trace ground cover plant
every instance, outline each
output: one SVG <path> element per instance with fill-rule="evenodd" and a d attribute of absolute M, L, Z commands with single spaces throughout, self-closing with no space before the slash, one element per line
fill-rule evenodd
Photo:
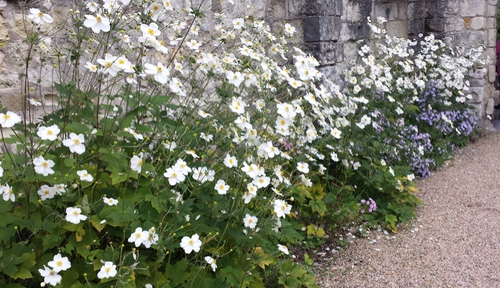
<path fill-rule="evenodd" d="M 450 71 L 458 69 L 464 75 L 478 59 L 475 53 L 470 61 L 459 55 L 452 56 L 443 43 L 430 37 L 421 41 L 418 52 L 405 40 L 389 37 L 360 46 L 360 62 L 350 71 L 345 90 L 325 79 L 317 69 L 318 61 L 295 47 L 287 48 L 296 28 L 284 23 L 281 30 L 272 32 L 264 21 L 248 18 L 228 19 L 218 14 L 210 15 L 202 0 L 197 7 L 184 7 L 175 1 L 75 1 L 62 27 L 55 24 L 48 12 L 27 8 L 26 72 L 23 76 L 24 109 L 21 115 L 3 108 L 0 119 L 3 147 L 0 210 L 4 216 L 0 221 L 0 283 L 3 287 L 50 286 L 73 287 L 284 287 L 317 286 L 308 267 L 292 261 L 289 246 L 319 246 L 332 231 L 356 221 L 378 222 L 395 231 L 397 223 L 414 217 L 413 207 L 419 203 L 412 180 L 418 171 L 411 157 L 439 162 L 439 155 L 448 154 L 452 147 L 442 143 L 463 144 L 475 125 L 465 116 L 470 106 L 456 99 L 466 90 L 466 81 Z M 59 100 L 49 105 L 36 84 L 45 70 L 29 70 L 35 62 L 50 68 Z M 370 55 L 370 49 L 381 52 L 385 57 Z M 216 23 L 214 30 L 207 29 L 207 21 Z M 416 69 L 407 72 L 402 62 Z M 439 147 L 445 152 L 437 154 L 434 147 Z M 441 62 L 444 54 L 451 61 Z"/>

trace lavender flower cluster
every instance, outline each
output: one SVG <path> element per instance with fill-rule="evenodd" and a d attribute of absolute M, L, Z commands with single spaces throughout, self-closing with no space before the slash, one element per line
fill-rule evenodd
<path fill-rule="evenodd" d="M 368 208 L 368 212 L 370 213 L 376 211 L 377 207 L 376 201 L 371 198 L 367 199 L 369 200 L 362 199 L 358 205 L 359 207 L 360 205 L 360 211 L 363 215 L 365 213 L 365 209 Z"/>
<path fill-rule="evenodd" d="M 439 111 L 432 106 L 438 105 L 442 106 L 446 102 L 450 103 L 448 97 L 442 94 L 438 88 L 435 82 L 429 82 L 427 89 L 422 98 L 418 102 L 421 112 L 417 117 L 417 121 L 424 122 L 444 134 L 449 134 L 455 131 L 459 134 L 462 134 L 466 136 L 470 135 L 476 127 L 478 119 L 470 109 L 463 105 L 458 106 L 448 105 L 446 110 Z"/>
<path fill-rule="evenodd" d="M 431 135 L 428 133 L 420 133 L 417 126 L 411 124 L 403 133 L 402 137 L 408 141 L 405 151 L 405 156 L 410 159 L 409 163 L 411 168 L 414 173 L 422 177 L 430 177 L 430 168 L 435 165 L 435 161 L 429 158 L 425 157 L 426 154 L 434 150 L 431 140 Z"/>

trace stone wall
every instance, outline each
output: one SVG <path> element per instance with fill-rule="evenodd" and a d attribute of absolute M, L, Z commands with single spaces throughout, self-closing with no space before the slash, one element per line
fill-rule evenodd
<path fill-rule="evenodd" d="M 451 44 L 463 47 L 476 47 L 482 45 L 486 48 L 485 55 L 491 59 L 490 64 L 472 73 L 471 90 L 473 101 L 479 109 L 481 115 L 485 114 L 486 103 L 492 102 L 495 69 L 493 63 L 495 58 L 496 28 L 496 10 L 497 0 L 234 0 L 234 5 L 227 0 L 178 0 L 186 4 L 204 1 L 203 7 L 208 17 L 206 30 L 210 26 L 211 12 L 223 12 L 232 17 L 250 15 L 255 18 L 263 18 L 272 26 L 276 28 L 283 25 L 285 21 L 297 27 L 295 43 L 302 45 L 305 50 L 314 55 L 320 61 L 322 71 L 334 82 L 341 83 L 344 72 L 355 55 L 358 40 L 366 39 L 369 35 L 369 30 L 366 24 L 366 18 L 382 16 L 388 20 L 387 29 L 389 34 L 404 37 L 412 37 L 422 33 L 433 33 L 439 37 L 450 37 Z M 0 0 L 0 40 L 9 39 L 0 49 L 0 98 L 3 104 L 15 111 L 20 109 L 20 73 L 23 73 L 24 50 L 23 40 L 26 35 L 23 17 L 17 0 L 13 1 Z M 54 18 L 62 18 L 67 11 L 67 0 L 35 0 L 29 4 L 51 13 Z M 41 82 L 34 85 L 41 88 L 49 87 L 52 79 L 45 76 Z M 37 74 L 49 75 L 50 67 L 41 66 Z M 36 79 L 38 75 L 33 75 L 32 79 Z"/>

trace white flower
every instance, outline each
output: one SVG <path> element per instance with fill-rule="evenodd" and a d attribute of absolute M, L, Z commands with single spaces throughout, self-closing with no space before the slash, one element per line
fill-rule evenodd
<path fill-rule="evenodd" d="M 246 173 L 249 177 L 253 179 L 259 176 L 261 176 L 265 175 L 262 167 L 260 167 L 255 164 L 248 165 L 245 161 L 241 170 Z"/>
<path fill-rule="evenodd" d="M 279 244 L 278 245 L 278 250 L 286 254 L 287 255 L 289 255 L 289 252 L 287 246 Z"/>
<path fill-rule="evenodd" d="M 276 199 L 273 203 L 274 207 L 274 211 L 277 215 L 278 218 L 281 217 L 285 218 L 287 214 L 290 214 L 292 206 L 288 204 L 283 200 Z"/>
<path fill-rule="evenodd" d="M 65 220 L 69 222 L 75 224 L 79 224 L 81 220 L 82 221 L 87 219 L 87 216 L 81 214 L 81 209 L 76 207 L 69 207 L 67 208 L 66 209 L 66 215 Z"/>
<path fill-rule="evenodd" d="M 253 184 L 258 188 L 263 188 L 267 187 L 270 183 L 270 177 L 264 176 L 258 176 L 253 179 L 252 184 Z"/>
<path fill-rule="evenodd" d="M 251 201 L 251 199 L 257 196 L 257 190 L 258 188 L 252 183 L 248 183 L 247 186 L 247 190 L 242 197 L 244 199 L 244 203 L 247 204 Z"/>
<path fill-rule="evenodd" d="M 337 139 L 340 139 L 341 135 L 342 132 L 339 129 L 335 128 L 332 130 L 330 131 L 332 132 L 330 132 L 333 137 Z"/>
<path fill-rule="evenodd" d="M 244 19 L 242 18 L 236 18 L 238 19 L 234 19 L 232 22 L 234 29 L 241 29 L 244 25 Z"/>
<path fill-rule="evenodd" d="M 131 158 L 130 163 L 131 170 L 135 171 L 139 173 L 141 173 L 143 161 L 142 158 L 135 155 Z"/>
<path fill-rule="evenodd" d="M 105 203 L 110 206 L 116 206 L 118 204 L 118 200 L 117 200 L 113 198 L 111 198 L 103 197 L 103 199 L 104 203 Z"/>
<path fill-rule="evenodd" d="M 237 157 L 231 156 L 228 154 L 227 154 L 224 160 L 224 165 L 229 168 L 236 167 L 237 167 L 238 163 L 238 162 L 236 158 Z"/>
<path fill-rule="evenodd" d="M 193 169 L 193 176 L 192 174 L 193 179 L 201 182 L 202 183 L 206 182 L 207 181 L 212 181 L 214 180 L 215 172 L 216 171 L 210 170 L 206 167 L 199 167 Z"/>
<path fill-rule="evenodd" d="M 173 167 L 169 167 L 171 168 L 167 168 L 166 172 L 164 174 L 165 177 L 168 178 L 169 184 L 172 186 L 177 185 L 175 184 L 182 183 L 185 179 L 185 174 L 184 174 L 180 171 L 177 170 Z"/>
<path fill-rule="evenodd" d="M 109 32 L 110 30 L 110 22 L 109 18 L 102 16 L 99 13 L 95 16 L 89 15 L 85 15 L 86 20 L 85 20 L 83 24 L 84 26 L 92 29 L 94 33 L 98 33 L 101 31 L 105 32 Z"/>
<path fill-rule="evenodd" d="M 147 74 L 153 75 L 155 80 L 163 84 L 166 84 L 168 80 L 168 76 L 170 75 L 168 68 L 164 66 L 161 62 L 158 62 L 158 66 L 157 64 L 156 66 L 147 62 L 144 66 L 145 70 L 143 71 Z"/>
<path fill-rule="evenodd" d="M 361 165 L 359 162 L 355 162 L 353 165 L 353 170 L 358 170 Z"/>
<path fill-rule="evenodd" d="M 89 70 L 89 71 L 93 73 L 98 71 L 98 66 L 90 62 L 86 62 L 85 66 L 83 66 Z"/>
<path fill-rule="evenodd" d="M 0 194 L 3 194 L 3 197 L 4 201 L 9 201 L 14 202 L 15 200 L 15 196 L 12 187 L 11 187 L 7 184 L 3 186 L 0 186 Z"/>
<path fill-rule="evenodd" d="M 135 139 L 138 140 L 142 140 L 144 139 L 143 135 L 136 132 L 131 128 L 125 128 L 124 131 L 129 133 L 134 136 Z"/>
<path fill-rule="evenodd" d="M 34 98 L 29 98 L 30 105 L 32 105 L 38 107 L 42 105 L 42 103 L 41 102 Z"/>
<path fill-rule="evenodd" d="M 244 226 L 253 230 L 253 228 L 254 230 L 258 221 L 258 218 L 254 216 L 252 216 L 248 214 L 246 214 L 244 220 L 243 218 Z"/>
<path fill-rule="evenodd" d="M 58 195 L 62 195 L 61 194 L 66 192 L 66 189 L 67 185 L 65 184 L 58 184 L 54 185 L 55 190 Z"/>
<path fill-rule="evenodd" d="M 207 142 L 211 142 L 213 139 L 213 135 L 211 134 L 206 134 L 203 132 L 200 133 L 200 138 L 201 138 Z"/>
<path fill-rule="evenodd" d="M 62 281 L 62 276 L 57 274 L 57 272 L 52 269 L 49 268 L 44 265 L 44 269 L 40 269 L 38 270 L 41 276 L 44 277 L 44 282 L 47 283 L 52 284 L 50 285 L 55 286 Z"/>
<path fill-rule="evenodd" d="M 298 171 L 303 173 L 306 174 L 309 172 L 309 167 L 308 163 L 303 162 L 299 162 L 298 164 L 297 162 L 297 169 Z"/>
<path fill-rule="evenodd" d="M 104 71 L 112 76 L 116 76 L 118 72 L 119 72 L 123 69 L 117 65 L 117 57 L 111 54 L 107 53 L 106 53 L 104 59 L 100 58 L 96 61 L 102 66 L 103 66 Z M 92 67 L 87 67 L 91 70 L 92 70 Z"/>
<path fill-rule="evenodd" d="M 184 160 L 180 159 L 178 159 L 173 167 L 175 170 L 181 173 L 186 176 L 187 176 L 189 172 L 192 172 L 192 170 L 187 164 Z"/>
<path fill-rule="evenodd" d="M 60 132 L 60 130 L 57 125 L 54 124 L 54 125 L 47 127 L 41 126 L 37 132 L 37 135 L 43 140 L 48 140 L 52 141 L 56 140 L 58 135 Z"/>
<path fill-rule="evenodd" d="M 116 266 L 111 262 L 108 261 L 104 263 L 104 264 L 101 268 L 97 275 L 97 276 L 99 279 L 110 278 L 116 276 L 117 273 Z"/>
<path fill-rule="evenodd" d="M 57 189 L 55 187 L 51 187 L 47 185 L 42 185 L 38 191 L 37 192 L 38 195 L 40 195 L 40 199 L 43 201 L 47 199 L 51 199 L 54 198 L 57 193 Z"/>
<path fill-rule="evenodd" d="M 293 120 L 293 119 L 296 115 L 297 114 L 295 109 L 291 104 L 287 103 L 278 103 L 276 109 L 277 107 L 277 113 L 283 117 L 283 118 Z"/>
<path fill-rule="evenodd" d="M 284 27 L 284 29 L 285 33 L 289 36 L 293 36 L 294 32 L 295 33 L 296 30 L 297 29 L 288 23 L 286 23 Z"/>
<path fill-rule="evenodd" d="M 227 77 L 229 83 L 235 85 L 233 86 L 239 87 L 240 85 L 245 79 L 244 75 L 240 72 L 227 71 L 226 73 L 226 77 Z"/>
<path fill-rule="evenodd" d="M 143 243 L 146 248 L 150 248 L 152 246 L 150 245 L 156 244 L 159 239 L 159 237 L 157 233 L 156 234 L 155 229 L 156 228 L 152 227 L 147 232 L 148 237 Z"/>
<path fill-rule="evenodd" d="M 74 133 L 70 133 L 70 138 L 68 139 L 63 140 L 63 145 L 69 148 L 70 152 L 74 153 L 81 154 L 85 152 L 85 146 L 82 144 L 85 142 L 84 135 L 82 134 L 77 135 Z"/>
<path fill-rule="evenodd" d="M 144 37 L 152 39 L 157 39 L 155 38 L 161 34 L 161 32 L 157 24 L 156 23 L 152 23 L 149 25 L 143 24 L 142 23 L 140 28 L 142 32 Z"/>
<path fill-rule="evenodd" d="M 3 175 L 4 171 L 2 167 L 0 165 L 0 178 L 4 176 Z M 0 163 L 1 165 L 1 160 Z"/>
<path fill-rule="evenodd" d="M 6 112 L 8 113 L 0 113 L 0 125 L 4 128 L 9 128 L 22 121 L 21 117 L 14 113 L 10 111 Z"/>
<path fill-rule="evenodd" d="M 92 182 L 93 180 L 93 176 L 89 174 L 88 174 L 87 170 L 79 170 L 78 172 L 77 170 L 77 175 L 80 176 L 80 180 L 83 181 Z"/>
<path fill-rule="evenodd" d="M 201 247 L 202 243 L 199 239 L 199 235 L 197 234 L 195 234 L 190 237 L 184 236 L 182 239 L 180 244 L 181 248 L 183 248 L 186 254 L 190 254 L 192 251 L 197 252 L 199 252 Z"/>
<path fill-rule="evenodd" d="M 55 173 L 53 169 L 50 168 L 55 165 L 54 161 L 50 160 L 45 160 L 43 156 L 39 156 L 33 160 L 33 164 L 35 165 L 34 169 L 37 174 L 41 174 L 44 176 L 48 176 L 49 174 L 53 174 Z"/>
<path fill-rule="evenodd" d="M 191 49 L 192 50 L 198 50 L 201 46 L 203 44 L 194 39 L 193 39 L 189 41 L 188 41 L 185 43 L 187 47 Z"/>
<path fill-rule="evenodd" d="M 149 238 L 149 234 L 148 231 L 143 231 L 141 227 L 137 227 L 133 233 L 131 235 L 128 240 L 129 241 L 127 242 L 134 243 L 137 248 Z"/>
<path fill-rule="evenodd" d="M 407 176 L 407 180 L 409 181 L 413 181 L 415 178 L 414 174 L 410 174 L 408 175 Z"/>
<path fill-rule="evenodd" d="M 90 2 L 86 4 L 86 8 L 91 12 L 96 12 L 99 6 L 100 5 L 93 1 Z"/>
<path fill-rule="evenodd" d="M 49 15 L 42 12 L 38 9 L 34 8 L 31 8 L 30 11 L 30 15 L 28 15 L 28 18 L 32 20 L 37 24 L 42 25 L 46 23 L 51 23 L 53 22 L 53 18 Z"/>
<path fill-rule="evenodd" d="M 52 267 L 55 272 L 65 271 L 71 267 L 71 264 L 67 257 L 62 257 L 60 253 L 56 255 L 55 255 L 53 259 L 53 260 L 48 262 L 48 266 Z"/>
<path fill-rule="evenodd" d="M 221 179 L 220 179 L 216 182 L 215 187 L 215 191 L 216 189 L 219 195 L 223 195 L 227 194 L 228 189 L 229 191 L 230 186 L 228 185 L 226 185 L 225 181 Z"/>
<path fill-rule="evenodd" d="M 206 262 L 210 265 L 213 271 L 215 272 L 217 267 L 216 260 L 210 256 L 207 256 L 204 258 Z"/>

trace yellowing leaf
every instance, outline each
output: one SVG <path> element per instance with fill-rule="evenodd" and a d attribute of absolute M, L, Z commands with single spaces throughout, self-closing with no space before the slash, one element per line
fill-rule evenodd
<path fill-rule="evenodd" d="M 326 234 L 323 228 L 318 228 L 316 232 L 316 235 L 321 238 L 325 237 Z"/>
<path fill-rule="evenodd" d="M 265 267 L 274 263 L 275 261 L 275 259 L 271 256 L 265 253 L 261 247 L 256 247 L 253 252 L 252 258 L 255 262 L 255 264 L 256 264 L 263 269 L 265 269 Z"/>
<path fill-rule="evenodd" d="M 315 235 L 316 233 L 316 225 L 312 224 L 311 224 L 307 226 L 307 235 Z"/>

